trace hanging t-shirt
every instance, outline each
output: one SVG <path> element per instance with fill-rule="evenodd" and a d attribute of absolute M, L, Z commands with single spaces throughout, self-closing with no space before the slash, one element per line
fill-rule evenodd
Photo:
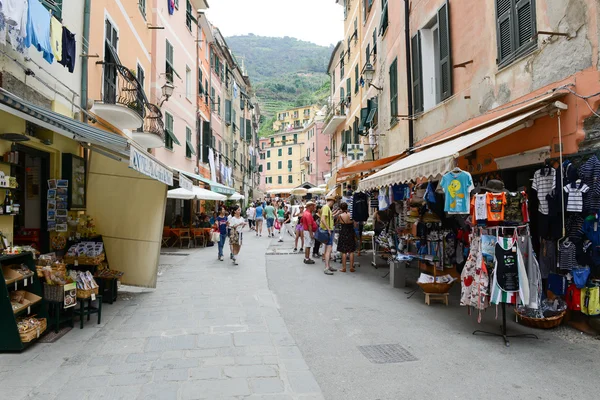
<path fill-rule="evenodd" d="M 559 268 L 562 270 L 570 270 L 577 267 L 576 252 L 576 245 L 569 240 L 566 240 L 559 245 Z"/>
<path fill-rule="evenodd" d="M 474 217 L 475 221 L 487 220 L 488 216 L 487 208 L 487 204 L 486 200 L 487 198 L 486 194 L 478 194 L 473 197 Z"/>
<path fill-rule="evenodd" d="M 579 175 L 583 181 L 590 189 L 585 195 L 583 199 L 584 201 L 584 209 L 587 211 L 597 212 L 600 208 L 600 160 L 594 155 L 579 168 Z"/>
<path fill-rule="evenodd" d="M 27 22 L 27 2 L 22 0 L 2 0 L 0 6 L 1 11 L 5 18 L 6 24 L 12 26 L 19 32 L 20 32 L 21 36 L 25 36 L 25 30 Z"/>
<path fill-rule="evenodd" d="M 583 212 L 583 193 L 587 193 L 590 188 L 585 183 L 581 182 L 578 184 L 571 184 L 564 186 L 564 192 L 568 193 L 567 206 L 567 212 Z"/>
<path fill-rule="evenodd" d="M 474 188 L 472 178 L 470 173 L 464 171 L 456 172 L 451 171 L 444 175 L 441 180 L 440 184 L 445 194 L 445 202 L 444 211 L 450 214 L 469 214 L 469 203 L 470 193 Z"/>
<path fill-rule="evenodd" d="M 50 22 L 51 16 L 47 9 L 41 4 L 39 0 L 29 0 L 29 4 L 28 13 L 25 42 L 24 42 L 27 47 L 34 46 L 39 51 L 43 53 L 43 58 L 49 63 L 53 63 L 54 57 L 50 40 Z"/>
<path fill-rule="evenodd" d="M 51 43 L 53 54 L 57 62 L 60 62 L 62 58 L 62 41 L 63 35 L 62 24 L 53 16 L 51 19 Z"/>
<path fill-rule="evenodd" d="M 506 203 L 506 193 L 487 193 L 486 196 L 487 213 L 487 217 L 488 221 L 495 222 L 504 221 L 504 206 Z"/>
<path fill-rule="evenodd" d="M 67 28 L 63 26 L 62 29 L 62 53 L 61 58 L 59 61 L 60 64 L 67 68 L 70 73 L 73 73 L 75 67 L 76 53 L 76 45 L 75 34 L 70 32 Z"/>
<path fill-rule="evenodd" d="M 370 200 L 370 208 L 378 210 L 379 205 L 378 200 L 378 191 L 374 191 L 371 193 Z"/>
<path fill-rule="evenodd" d="M 504 220 L 509 222 L 518 223 L 524 222 L 523 209 L 523 203 L 525 200 L 523 193 L 519 192 L 512 192 L 506 194 L 506 203 L 504 209 Z"/>
<path fill-rule="evenodd" d="M 539 202 L 539 212 L 548 216 L 549 208 L 547 196 L 555 188 L 556 182 L 556 170 L 552 168 L 547 167 L 536 171 L 534 174 L 532 185 L 532 189 L 537 191 L 538 198 Z"/>
<path fill-rule="evenodd" d="M 363 222 L 368 220 L 369 214 L 369 196 L 365 193 L 359 192 L 355 192 L 353 196 L 352 217 L 353 221 Z"/>

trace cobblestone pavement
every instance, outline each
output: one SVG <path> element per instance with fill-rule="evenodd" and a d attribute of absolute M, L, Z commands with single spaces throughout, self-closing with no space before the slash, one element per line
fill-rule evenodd
<path fill-rule="evenodd" d="M 265 253 L 270 240 L 246 233 L 238 267 L 228 261 L 218 262 L 216 247 L 175 251 L 180 254 L 162 256 L 157 290 L 144 289 L 132 294 L 126 293 L 113 305 L 104 304 L 101 325 L 92 320 L 81 331 L 77 326 L 54 344 L 38 343 L 21 354 L 0 354 L 0 398 L 10 400 L 27 399 L 111 399 L 225 399 L 310 400 L 323 399 L 320 389 L 280 314 L 277 299 L 268 288 L 265 265 Z"/>

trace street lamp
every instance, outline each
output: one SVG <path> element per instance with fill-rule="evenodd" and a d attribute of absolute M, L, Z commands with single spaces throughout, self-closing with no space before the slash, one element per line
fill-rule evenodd
<path fill-rule="evenodd" d="M 324 148 L 324 152 L 326 156 L 329 156 L 329 152 L 330 152 L 329 148 L 327 146 Z"/>
<path fill-rule="evenodd" d="M 375 89 L 379 91 L 383 91 L 383 88 L 378 87 L 373 84 L 372 83 L 376 71 L 371 63 L 367 63 L 364 68 L 363 73 L 366 81 L 370 87 L 374 87 Z"/>
<path fill-rule="evenodd" d="M 161 88 L 162 92 L 162 100 L 159 106 L 160 107 L 162 106 L 164 102 L 169 100 L 169 99 L 172 95 L 174 91 L 174 87 L 170 82 L 166 82 Z"/>

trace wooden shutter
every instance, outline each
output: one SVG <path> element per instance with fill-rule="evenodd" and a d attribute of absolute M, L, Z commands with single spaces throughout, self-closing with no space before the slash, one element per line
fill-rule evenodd
<path fill-rule="evenodd" d="M 211 132 L 210 125 L 210 121 L 202 121 L 202 159 L 205 164 L 209 162 L 208 158 L 209 150 L 212 144 Z"/>
<path fill-rule="evenodd" d="M 353 130 L 352 128 L 353 134 L 353 143 L 355 144 L 359 144 L 359 120 L 356 116 L 353 125 Z M 362 114 L 362 109 L 361 112 Z"/>
<path fill-rule="evenodd" d="M 514 36 L 513 21 L 512 4 L 514 0 L 496 0 L 497 28 L 497 36 L 498 54 L 499 62 L 503 61 L 513 53 L 513 40 Z"/>
<path fill-rule="evenodd" d="M 227 124 L 231 124 L 231 105 L 232 107 L 231 101 L 226 99 L 225 102 L 225 123 Z"/>
<path fill-rule="evenodd" d="M 360 123 L 357 130 L 361 131 L 365 130 L 366 121 L 369 114 L 369 109 L 370 103 L 371 105 L 371 99 L 366 102 L 368 103 L 368 107 L 366 108 L 361 108 L 360 115 Z"/>
<path fill-rule="evenodd" d="M 390 93 L 390 115 L 392 123 L 397 120 L 398 108 L 398 91 L 397 68 L 397 63 L 398 59 L 396 58 L 390 66 L 389 71 Z"/>
<path fill-rule="evenodd" d="M 422 70 L 421 63 L 421 43 L 420 32 L 417 32 L 417 34 L 411 38 L 412 77 L 413 95 L 413 106 L 414 112 L 422 112 L 424 107 L 423 102 Z"/>
<path fill-rule="evenodd" d="M 243 117 L 240 117 L 240 136 L 242 140 L 244 140 L 245 132 L 245 121 Z"/>
<path fill-rule="evenodd" d="M 535 19 L 535 4 L 534 0 L 517 0 L 515 9 L 516 15 L 515 21 L 517 25 L 516 34 L 516 50 L 530 43 L 535 37 L 536 28 Z"/>
<path fill-rule="evenodd" d="M 440 91 L 439 96 L 440 102 L 450 97 L 452 93 L 452 74 L 453 70 L 451 62 L 450 32 L 449 15 L 449 5 L 447 0 L 446 3 L 439 8 L 438 13 L 438 24 L 439 54 L 439 70 L 440 81 L 439 89 Z"/>
<path fill-rule="evenodd" d="M 246 119 L 246 140 L 250 142 L 251 140 L 252 142 L 252 128 L 251 121 L 250 119 Z"/>

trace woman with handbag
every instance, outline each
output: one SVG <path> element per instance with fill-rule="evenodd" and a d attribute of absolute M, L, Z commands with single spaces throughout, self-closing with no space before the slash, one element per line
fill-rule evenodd
<path fill-rule="evenodd" d="M 216 224 L 219 232 L 218 251 L 218 257 L 219 261 L 223 261 L 223 250 L 226 238 L 227 238 L 227 225 L 228 219 L 225 213 L 225 208 L 223 207 L 219 210 L 219 215 L 216 219 Z"/>
<path fill-rule="evenodd" d="M 325 251 L 324 255 L 325 259 L 325 266 L 324 273 L 327 275 L 331 275 L 338 270 L 330 266 L 330 261 L 333 242 L 334 219 L 331 207 L 333 207 L 336 197 L 330 196 L 326 198 L 326 204 L 322 207 L 319 228 L 317 234 L 317 240 L 318 240 L 325 245 Z"/>
<path fill-rule="evenodd" d="M 341 226 L 340 232 L 337 244 L 337 249 L 342 255 L 342 268 L 339 272 L 346 272 L 346 264 L 347 256 L 349 253 L 350 265 L 350 272 L 355 272 L 354 265 L 354 253 L 356 250 L 356 235 L 354 229 L 354 224 L 348 211 L 348 204 L 344 203 L 340 204 L 341 213 L 338 217 L 338 220 Z"/>
<path fill-rule="evenodd" d="M 238 265 L 237 258 L 241 248 L 242 242 L 242 231 L 246 223 L 244 219 L 241 215 L 241 208 L 237 207 L 234 212 L 234 215 L 230 219 L 228 224 L 230 229 L 230 242 L 232 249 L 232 260 L 234 265 Z"/>

